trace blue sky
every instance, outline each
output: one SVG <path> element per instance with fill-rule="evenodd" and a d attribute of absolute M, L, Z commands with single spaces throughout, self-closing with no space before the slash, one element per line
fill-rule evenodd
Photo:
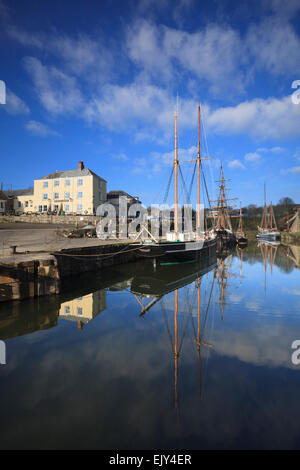
<path fill-rule="evenodd" d="M 277 204 L 280 197 L 288 196 L 300 202 L 300 94 L 292 86 L 293 81 L 300 80 L 300 4 L 298 0 L 227 1 L 167 0 L 109 0 L 77 2 L 66 0 L 37 1 L 0 0 L 0 77 L 7 85 L 7 103 L 0 105 L 0 124 L 1 180 L 5 189 L 30 187 L 34 179 L 54 171 L 76 168 L 79 160 L 108 181 L 108 190 L 122 189 L 141 198 L 146 204 L 159 201 L 158 193 L 163 196 L 172 163 L 174 143 L 174 110 L 178 105 L 178 126 L 179 156 L 188 186 L 193 164 L 184 162 L 195 158 L 197 141 L 197 102 L 202 101 L 202 155 L 215 157 L 206 164 L 211 198 L 222 160 L 225 176 L 230 179 L 231 197 L 237 197 L 245 204 L 263 202 L 263 182 L 267 184 L 267 198 Z"/>

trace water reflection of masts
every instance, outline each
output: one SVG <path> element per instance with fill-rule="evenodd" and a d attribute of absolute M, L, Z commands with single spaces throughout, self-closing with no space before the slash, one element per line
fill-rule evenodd
<path fill-rule="evenodd" d="M 198 360 L 198 376 L 199 390 L 200 398 L 202 398 L 202 394 L 201 371 L 201 345 L 205 346 L 209 348 L 213 348 L 215 346 L 209 343 L 208 343 L 201 339 L 200 333 L 201 325 L 201 278 L 198 278 L 196 282 L 197 294 L 197 335 L 196 333 L 194 341 L 196 344 Z M 204 334 L 207 317 L 211 301 L 214 284 L 215 278 L 215 272 L 214 270 L 213 279 L 211 286 L 210 293 L 205 315 L 203 327 L 203 334 Z M 195 332 L 194 322 L 193 321 L 194 334 Z"/>
<path fill-rule="evenodd" d="M 231 265 L 232 258 L 232 254 L 230 254 L 226 259 L 222 258 L 218 260 L 218 270 L 217 275 L 219 282 L 220 293 L 219 298 L 219 303 L 221 306 L 221 319 L 222 321 L 224 317 L 224 313 L 226 302 L 226 294 L 229 294 L 226 290 L 228 286 L 228 277 L 230 276 L 229 269 Z"/>
<path fill-rule="evenodd" d="M 259 242 L 258 246 L 260 247 L 262 256 L 264 261 L 264 289 L 266 293 L 267 281 L 267 268 L 268 260 L 270 257 L 270 264 L 271 276 L 273 272 L 273 265 L 275 261 L 277 251 L 279 244 L 264 242 Z"/>

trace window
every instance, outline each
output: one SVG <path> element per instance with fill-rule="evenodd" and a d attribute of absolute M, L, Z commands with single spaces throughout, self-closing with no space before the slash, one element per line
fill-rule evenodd
<path fill-rule="evenodd" d="M 100 189 L 102 187 L 102 183 L 100 179 L 99 178 L 98 185 Z"/>
<path fill-rule="evenodd" d="M 43 200 L 47 200 L 48 199 L 48 195 L 49 194 L 45 193 L 43 195 Z"/>
<path fill-rule="evenodd" d="M 65 211 L 68 212 L 69 212 L 69 204 L 65 204 Z"/>
<path fill-rule="evenodd" d="M 25 201 L 25 207 L 28 207 L 28 201 Z"/>
<path fill-rule="evenodd" d="M 46 212 L 47 212 L 47 205 L 44 205 L 43 207 L 43 211 Z"/>
<path fill-rule="evenodd" d="M 58 205 L 54 205 L 54 211 L 58 211 Z"/>
<path fill-rule="evenodd" d="M 19 200 L 18 202 L 18 208 L 22 207 L 21 206 L 21 202 Z"/>
<path fill-rule="evenodd" d="M 41 212 L 42 212 L 42 205 L 39 205 L 38 207 L 38 211 Z"/>
<path fill-rule="evenodd" d="M 102 196 L 100 191 L 99 193 L 99 201 L 103 200 L 102 199 Z"/>
<path fill-rule="evenodd" d="M 68 179 L 65 180 L 65 185 L 68 186 L 70 186 L 70 180 Z"/>
<path fill-rule="evenodd" d="M 77 313 L 78 315 L 82 315 L 82 307 L 77 307 Z"/>
<path fill-rule="evenodd" d="M 83 193 L 82 192 L 78 192 L 77 195 L 78 198 L 82 198 L 83 197 Z"/>
<path fill-rule="evenodd" d="M 70 199 L 70 192 L 65 192 L 65 199 Z"/>
<path fill-rule="evenodd" d="M 78 186 L 82 186 L 83 184 L 83 179 L 79 179 L 77 180 Z"/>
<path fill-rule="evenodd" d="M 59 199 L 59 193 L 54 193 L 54 199 Z"/>
<path fill-rule="evenodd" d="M 65 314 L 69 314 L 70 312 L 70 306 L 68 305 L 66 306 L 65 306 L 64 310 Z"/>
<path fill-rule="evenodd" d="M 43 183 L 43 187 L 46 188 L 48 188 L 48 181 L 44 181 Z"/>
<path fill-rule="evenodd" d="M 82 204 L 78 204 L 77 207 L 77 211 L 82 211 Z"/>
<path fill-rule="evenodd" d="M 54 185 L 55 186 L 59 186 L 59 180 L 55 180 Z"/>

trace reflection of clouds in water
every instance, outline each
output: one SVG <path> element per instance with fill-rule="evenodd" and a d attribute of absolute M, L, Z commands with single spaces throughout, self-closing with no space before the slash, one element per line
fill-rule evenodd
<path fill-rule="evenodd" d="M 247 310 L 253 311 L 258 313 L 260 311 L 262 307 L 262 303 L 261 301 L 257 299 L 252 299 L 254 300 L 247 301 L 245 302 L 245 306 Z"/>
<path fill-rule="evenodd" d="M 285 287 L 282 287 L 281 290 L 283 293 L 291 295 L 300 296 L 300 290 L 298 289 L 289 289 Z"/>
<path fill-rule="evenodd" d="M 229 294 L 228 296 L 228 300 L 233 303 L 236 304 L 240 303 L 244 298 L 245 296 L 245 294 L 243 293 L 239 294 Z"/>
<path fill-rule="evenodd" d="M 291 362 L 291 340 L 295 335 L 294 327 L 284 326 L 277 326 L 273 324 L 271 328 L 261 324 L 256 327 L 248 327 L 246 331 L 238 331 L 230 330 L 216 331 L 213 339 L 216 345 L 215 349 L 217 353 L 223 356 L 235 357 L 242 361 L 256 365 L 261 365 L 271 367 L 276 367 L 283 366 L 289 368 L 294 368 Z"/>
<path fill-rule="evenodd" d="M 162 341 L 157 342 L 146 326 L 142 341 L 128 329 L 122 336 L 116 331 L 104 336 L 80 340 L 74 345 L 64 344 L 56 351 L 51 350 L 43 353 L 31 367 L 31 373 L 24 383 L 22 393 L 23 407 L 16 414 L 12 413 L 5 439 L 17 442 L 21 439 L 25 419 L 26 434 L 22 439 L 25 446 L 28 438 L 35 446 L 56 447 L 76 444 L 77 447 L 122 448 L 167 448 L 179 446 L 186 448 L 201 448 L 215 443 L 221 447 L 232 446 L 240 442 L 240 433 L 246 430 L 249 438 L 247 445 L 274 445 L 273 432 L 282 445 L 291 446 L 296 442 L 298 431 L 292 411 L 298 402 L 298 395 L 296 391 L 277 381 L 275 386 L 265 388 L 265 374 L 274 369 L 268 367 L 264 374 L 256 374 L 256 369 L 250 364 L 241 368 L 238 362 L 233 362 L 229 357 L 257 365 L 285 365 L 284 350 L 284 340 L 278 345 L 278 338 L 284 338 L 292 333 L 279 329 L 267 334 L 258 328 L 249 332 L 219 331 L 213 336 L 217 354 L 213 354 L 208 364 L 208 376 L 204 383 L 204 398 L 200 402 L 197 381 L 197 363 L 194 348 L 189 342 L 185 349 L 179 370 L 179 394 L 180 420 L 178 424 L 173 404 L 173 357 Z M 47 431 L 43 426 L 39 412 L 47 422 Z M 23 409 L 30 410 L 30 420 L 24 413 Z M 279 406 L 285 396 L 285 407 Z"/>

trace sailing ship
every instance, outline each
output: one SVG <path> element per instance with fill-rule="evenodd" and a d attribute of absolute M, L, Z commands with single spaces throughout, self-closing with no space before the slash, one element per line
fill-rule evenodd
<path fill-rule="evenodd" d="M 235 235 L 236 235 L 237 242 L 239 246 L 242 246 L 247 245 L 248 241 L 247 237 L 243 230 L 243 224 L 241 202 L 240 204 L 240 209 L 239 220 L 239 224 L 238 229 Z"/>
<path fill-rule="evenodd" d="M 200 102 L 198 108 L 198 149 L 196 162 L 197 164 L 197 202 L 196 225 L 196 232 L 191 232 L 179 230 L 178 211 L 178 171 L 179 167 L 177 137 L 177 111 L 175 111 L 175 147 L 173 168 L 175 177 L 175 198 L 174 221 L 174 231 L 166 234 L 166 239 L 156 239 L 151 235 L 151 239 L 144 240 L 137 249 L 136 252 L 139 257 L 155 259 L 159 263 L 163 263 L 170 262 L 174 263 L 191 261 L 204 259 L 214 255 L 216 251 L 216 236 L 212 231 L 208 232 L 201 232 L 200 225 L 200 179 L 201 163 L 203 159 L 200 155 Z"/>
<path fill-rule="evenodd" d="M 223 169 L 221 163 L 220 174 L 220 179 L 216 182 L 219 183 L 219 196 L 218 200 L 212 202 L 217 202 L 216 206 L 211 208 L 211 212 L 214 218 L 216 213 L 215 231 L 217 239 L 217 250 L 220 251 L 225 248 L 235 247 L 237 241 L 232 228 L 230 217 L 230 215 L 233 211 L 231 205 L 228 205 L 228 202 L 237 198 L 227 198 L 226 193 L 227 189 L 225 185 L 225 181 L 229 181 L 224 178 Z"/>
<path fill-rule="evenodd" d="M 272 203 L 272 201 L 270 205 L 270 213 L 268 214 L 266 202 L 266 187 L 264 184 L 264 209 L 262 219 L 261 226 L 258 226 L 258 234 L 255 236 L 259 239 L 267 240 L 272 241 L 280 241 L 280 233 L 277 229 Z"/>

